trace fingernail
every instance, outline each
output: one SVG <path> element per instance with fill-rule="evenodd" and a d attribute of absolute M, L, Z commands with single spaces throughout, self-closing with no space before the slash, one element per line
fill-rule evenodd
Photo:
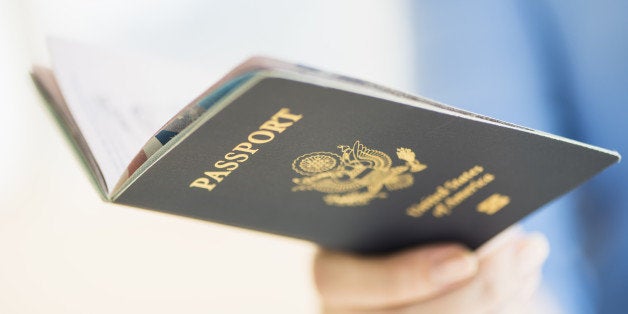
<path fill-rule="evenodd" d="M 472 276 L 477 272 L 478 266 L 477 258 L 472 253 L 458 253 L 443 260 L 437 261 L 431 271 L 430 278 L 433 283 L 443 286 L 452 284 L 468 278 Z"/>
<path fill-rule="evenodd" d="M 525 273 L 530 272 L 541 266 L 547 258 L 549 254 L 549 244 L 546 238 L 541 234 L 532 234 L 525 239 L 523 245 L 518 249 L 517 255 L 520 272 Z"/>

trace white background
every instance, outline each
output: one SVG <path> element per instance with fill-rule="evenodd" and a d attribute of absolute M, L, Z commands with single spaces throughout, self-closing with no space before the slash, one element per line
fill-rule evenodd
<path fill-rule="evenodd" d="M 148 1 L 92 1 L 0 0 L 0 137 L 2 141 L 0 159 L 0 313 L 316 313 L 317 303 L 310 276 L 310 260 L 315 247 L 307 243 L 169 215 L 103 203 L 27 77 L 31 62 L 47 63 L 44 36 L 54 35 L 178 60 L 204 68 L 213 73 L 223 73 L 251 54 L 263 54 L 300 62 L 405 90 L 412 90 L 413 56 L 410 15 L 403 1 Z"/>

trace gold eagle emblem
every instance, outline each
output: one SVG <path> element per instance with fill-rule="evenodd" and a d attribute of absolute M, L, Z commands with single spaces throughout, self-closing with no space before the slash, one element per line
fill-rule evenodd
<path fill-rule="evenodd" d="M 411 149 L 405 148 L 397 148 L 397 157 L 406 163 L 399 166 L 393 166 L 391 158 L 383 152 L 368 148 L 359 141 L 355 141 L 354 146 L 338 145 L 341 155 L 331 152 L 314 152 L 302 155 L 295 159 L 292 164 L 293 170 L 304 177 L 291 180 L 296 184 L 291 191 L 308 191 L 312 190 L 328 194 L 322 197 L 326 204 L 337 206 L 360 206 L 369 204 L 371 200 L 376 199 L 386 198 L 387 194 L 385 190 L 392 191 L 403 189 L 412 186 L 414 182 L 412 174 L 426 169 L 427 165 L 420 163 Z"/>

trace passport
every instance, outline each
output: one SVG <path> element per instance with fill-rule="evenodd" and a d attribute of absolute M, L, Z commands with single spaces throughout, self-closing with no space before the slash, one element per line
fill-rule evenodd
<path fill-rule="evenodd" d="M 105 114 L 76 114 L 74 109 L 100 98 L 79 90 L 68 77 L 84 82 L 81 76 L 96 75 L 82 64 L 76 75 L 62 75 L 63 68 L 34 67 L 33 77 L 84 163 L 96 186 L 106 201 L 311 241 L 325 248 L 361 253 L 383 253 L 437 241 L 454 241 L 476 248 L 503 230 L 554 199 L 573 189 L 620 159 L 616 152 L 472 113 L 363 81 L 269 58 L 257 57 L 243 63 L 193 100 L 149 136 L 137 154 L 123 167 L 100 161 L 115 153 L 108 152 L 125 138 L 113 139 L 104 135 L 116 133 L 88 131 L 99 124 L 112 129 L 116 122 L 104 123 Z M 70 67 L 81 58 L 71 58 Z M 97 142 L 91 134 L 99 133 Z M 116 170 L 119 178 L 112 182 Z"/>

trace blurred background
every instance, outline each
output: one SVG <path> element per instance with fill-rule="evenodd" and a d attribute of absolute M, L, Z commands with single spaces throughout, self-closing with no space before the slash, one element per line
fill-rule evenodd
<path fill-rule="evenodd" d="M 458 107 L 619 151 L 628 152 L 627 130 L 628 102 L 628 2 L 616 0 L 586 1 L 547 0 L 543 1 L 378 1 L 374 0 L 316 1 L 213 1 L 171 0 L 147 1 L 0 0 L 0 124 L 4 127 L 0 172 L 0 313 L 172 313 L 318 313 L 310 275 L 310 259 L 316 247 L 303 242 L 193 220 L 103 203 L 35 90 L 27 73 L 32 63 L 48 64 L 44 38 L 51 35 L 172 60 L 206 71 L 208 85 L 251 54 L 264 54 L 353 76 L 448 103 Z M 624 296 L 628 288 L 628 228 L 628 167 L 620 163 L 525 220 L 524 227 L 547 233 L 553 250 L 544 272 L 545 280 L 537 298 L 547 313 L 622 313 L 628 306 Z"/>
<path fill-rule="evenodd" d="M 300 62 L 375 81 L 407 90 L 412 84 L 412 50 L 407 3 L 379 1 L 204 1 L 177 0 L 143 1 L 0 0 L 0 123 L 5 131 L 0 166 L 0 313 L 318 313 L 316 296 L 311 284 L 310 260 L 315 247 L 306 243 L 179 217 L 103 203 L 77 158 L 36 92 L 28 74 L 32 63 L 48 64 L 45 37 L 50 35 L 176 61 L 206 71 L 208 86 L 248 56 L 262 54 Z"/>

